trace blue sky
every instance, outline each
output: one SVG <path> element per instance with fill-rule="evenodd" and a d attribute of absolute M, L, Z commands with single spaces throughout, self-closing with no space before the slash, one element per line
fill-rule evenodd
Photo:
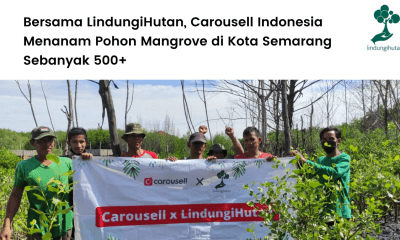
<path fill-rule="evenodd" d="M 175 134 L 181 135 L 187 132 L 188 128 L 183 110 L 181 80 L 130 80 L 130 87 L 135 83 L 135 88 L 132 108 L 128 115 L 128 122 L 141 122 L 144 128 L 151 130 L 163 130 L 163 123 L 167 115 L 172 119 L 175 127 Z M 28 132 L 35 127 L 29 104 L 23 96 L 14 80 L 0 80 L 0 113 L 0 128 L 7 128 L 12 130 Z M 226 124 L 234 126 L 236 133 L 241 133 L 247 125 L 245 120 L 224 121 L 220 120 L 218 113 L 224 118 L 232 117 L 237 118 L 245 116 L 244 111 L 237 107 L 238 98 L 230 94 L 210 92 L 206 94 L 209 119 L 215 119 L 210 122 L 211 133 L 223 132 Z M 78 96 L 77 109 L 79 126 L 86 128 L 97 128 L 101 122 L 102 106 L 97 84 L 86 80 L 78 80 Z M 43 80 L 43 88 L 46 94 L 53 123 L 56 130 L 66 130 L 67 122 L 65 114 L 60 110 L 68 104 L 66 80 Z M 206 124 L 204 105 L 194 90 L 194 81 L 185 81 L 186 96 L 193 122 L 197 130 L 199 125 Z M 36 116 L 39 125 L 51 126 L 41 86 L 41 80 L 31 81 L 33 106 Z M 126 80 L 114 80 L 120 89 L 111 88 L 117 119 L 117 128 L 124 129 L 124 115 L 126 99 Z M 303 97 L 296 103 L 295 107 L 305 106 L 310 102 L 311 98 L 315 99 L 321 92 L 320 86 L 316 85 L 304 92 Z M 306 109 L 295 113 L 294 122 L 298 123 L 301 116 L 306 117 L 310 109 Z M 24 94 L 28 94 L 27 81 L 19 81 Z M 318 114 L 318 109 L 316 109 L 315 122 L 323 124 L 322 114 Z M 339 118 L 333 121 L 339 123 L 343 121 L 343 114 L 338 114 Z M 74 94 L 75 80 L 70 80 L 73 96 Z M 339 105 L 337 112 L 342 113 L 342 107 L 339 100 L 335 100 Z M 108 129 L 107 119 L 105 119 L 103 128 Z M 201 84 L 201 80 L 196 83 Z M 339 89 L 339 98 L 341 89 Z"/>
<path fill-rule="evenodd" d="M 130 89 L 131 91 L 133 82 L 135 86 L 132 108 L 128 116 L 128 122 L 136 122 L 140 119 L 145 128 L 152 128 L 153 126 L 162 125 L 167 114 L 174 122 L 176 128 L 180 135 L 186 132 L 188 129 L 183 110 L 181 84 L 181 80 L 130 80 Z M 21 93 L 16 82 L 12 80 L 2 80 L 0 83 L 0 98 L 3 103 L 0 107 L 0 112 L 4 113 L 0 117 L 0 128 L 7 128 L 17 131 L 29 131 L 36 126 L 31 113 L 30 105 Z M 85 80 L 78 80 L 78 87 L 77 107 L 78 115 L 78 122 L 80 126 L 87 128 L 96 128 L 101 121 L 102 108 L 100 95 L 98 93 L 98 85 L 92 82 Z M 54 126 L 56 130 L 66 130 L 67 126 L 67 121 L 65 115 L 61 111 L 64 105 L 68 105 L 67 90 L 67 85 L 66 80 L 48 80 L 42 81 L 44 90 L 48 101 L 50 111 Z M 32 92 L 32 98 L 33 106 L 38 124 L 49 126 L 51 125 L 48 115 L 40 80 L 30 81 Z M 124 127 L 124 115 L 126 99 L 126 80 L 114 80 L 119 89 L 111 87 L 111 90 L 117 117 L 117 127 L 123 129 Z M 196 125 L 203 124 L 205 120 L 203 103 L 199 99 L 197 94 L 187 93 L 188 104 L 191 109 L 193 122 Z M 215 94 L 207 94 L 207 98 L 210 98 L 210 111 L 214 108 L 213 105 L 221 112 L 228 102 Z M 28 92 L 27 81 L 19 81 L 23 91 L 28 97 Z M 193 85 L 193 81 L 185 81 L 185 89 L 190 90 L 190 86 Z M 71 80 L 70 83 L 74 98 L 75 80 Z M 107 119 L 105 120 L 103 128 L 108 129 Z M 213 100 L 219 104 L 211 104 Z"/>

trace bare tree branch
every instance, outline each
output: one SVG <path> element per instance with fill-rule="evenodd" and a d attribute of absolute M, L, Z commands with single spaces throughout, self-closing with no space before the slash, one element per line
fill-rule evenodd
<path fill-rule="evenodd" d="M 213 144 L 213 140 L 210 127 L 208 117 L 207 105 L 205 93 L 204 79 L 203 82 L 203 100 L 205 107 L 206 116 L 208 128 L 210 136 L 211 143 Z"/>
<path fill-rule="evenodd" d="M 41 86 L 42 90 L 45 100 L 48 113 L 52 127 L 52 128 L 54 132 L 55 134 L 56 132 L 56 131 L 53 124 L 50 112 L 49 110 L 47 98 L 45 94 L 42 82 L 42 80 L 39 82 L 41 82 Z M 60 150 L 61 150 L 61 147 L 59 142 L 57 138 L 56 139 L 57 145 Z"/>
<path fill-rule="evenodd" d="M 28 79 L 28 84 L 29 100 L 28 99 L 24 93 L 23 92 L 21 88 L 18 80 L 15 80 L 18 85 L 19 88 L 21 92 L 30 105 L 32 113 L 35 123 L 36 127 L 38 127 L 38 126 L 35 115 L 33 108 L 32 101 L 32 95 L 31 88 L 29 80 Z"/>
<path fill-rule="evenodd" d="M 303 109 L 308 107 L 312 105 L 314 103 L 321 99 L 326 93 L 327 95 L 327 92 L 328 92 L 341 82 L 344 80 L 341 80 L 339 81 L 334 85 L 327 91 L 310 104 L 301 108 L 295 110 L 294 112 L 296 112 Z"/>
<path fill-rule="evenodd" d="M 181 80 L 182 91 L 183 95 L 183 103 L 186 120 L 189 128 L 189 130 L 191 133 L 195 132 L 195 129 L 191 120 L 191 119 L 187 103 L 185 95 L 184 86 L 184 82 L 185 81 Z M 193 131 L 194 132 L 192 132 L 190 124 L 192 125 Z"/>
<path fill-rule="evenodd" d="M 95 81 L 91 80 L 87 80 L 89 81 L 99 85 L 99 83 Z"/>
<path fill-rule="evenodd" d="M 126 100 L 125 117 L 125 127 L 127 124 L 127 116 L 132 106 L 133 101 L 134 89 L 134 83 L 132 83 L 132 91 L 131 102 L 128 108 L 129 100 L 129 80 L 127 80 L 127 96 Z"/>

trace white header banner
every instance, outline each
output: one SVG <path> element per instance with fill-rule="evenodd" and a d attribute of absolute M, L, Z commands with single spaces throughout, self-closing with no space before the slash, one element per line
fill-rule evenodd
<path fill-rule="evenodd" d="M 398 79 L 398 61 L 400 50 L 400 0 L 376 1 L 321 1 L 317 0 L 305 1 L 257 1 L 221 0 L 187 1 L 181 0 L 161 1 L 103 1 L 29 1 L 3 1 L 1 5 L 0 26 L 2 33 L 0 40 L 0 79 L 257 79 L 261 78 L 298 79 Z"/>
<path fill-rule="evenodd" d="M 88 161 L 74 159 L 74 181 L 79 181 L 74 190 L 75 238 L 79 240 L 84 239 L 150 239 L 154 240 L 177 239 L 245 239 L 254 237 L 245 230 L 254 224 L 257 236 L 265 236 L 270 231 L 265 227 L 261 227 L 263 218 L 259 217 L 256 210 L 246 205 L 246 201 L 253 200 L 248 191 L 242 187 L 246 184 L 251 185 L 252 181 L 259 183 L 267 181 L 276 182 L 272 177 L 284 175 L 288 168 L 290 172 L 294 167 L 289 164 L 284 168 L 275 169 L 271 168 L 273 163 L 260 159 L 238 160 L 228 159 L 209 162 L 205 160 L 183 160 L 176 162 L 157 159 L 140 159 L 113 157 L 102 160 L 98 157 Z M 281 162 L 288 163 L 291 158 L 281 158 Z M 273 206 L 262 206 L 273 211 Z M 280 215 L 276 214 L 274 219 L 278 220 Z"/>

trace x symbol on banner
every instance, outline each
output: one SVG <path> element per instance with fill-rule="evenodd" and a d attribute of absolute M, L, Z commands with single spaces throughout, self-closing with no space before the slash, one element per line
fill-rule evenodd
<path fill-rule="evenodd" d="M 177 219 L 176 214 L 178 212 L 171 212 L 171 216 L 170 219 Z"/>
<path fill-rule="evenodd" d="M 200 184 L 203 185 L 202 182 L 204 178 L 200 179 L 196 178 L 198 180 L 198 184 L 197 182 L 196 186 Z"/>

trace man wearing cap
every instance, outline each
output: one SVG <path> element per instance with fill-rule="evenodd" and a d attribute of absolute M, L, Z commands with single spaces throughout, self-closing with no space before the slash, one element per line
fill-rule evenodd
<path fill-rule="evenodd" d="M 211 161 L 209 160 L 224 159 L 227 155 L 227 150 L 225 150 L 224 146 L 220 144 L 214 144 L 209 151 L 207 155 L 208 155 L 207 160 Z"/>
<path fill-rule="evenodd" d="M 33 129 L 31 133 L 31 138 L 30 143 L 36 148 L 37 155 L 29 159 L 19 162 L 16 168 L 14 184 L 13 189 L 8 201 L 6 215 L 0 236 L 1 240 L 7 240 L 11 239 L 11 224 L 13 219 L 19 208 L 24 189 L 26 186 L 40 186 L 44 192 L 47 200 L 50 200 L 50 208 L 54 208 L 51 199 L 57 194 L 50 191 L 45 187 L 48 181 L 52 178 L 59 179 L 62 174 L 72 170 L 72 160 L 64 157 L 59 157 L 60 165 L 59 163 L 60 173 L 56 163 L 46 159 L 46 155 L 51 153 L 54 147 L 54 142 L 55 134 L 49 127 L 41 126 Z M 31 227 L 30 222 L 35 219 L 42 232 L 28 237 L 28 239 L 42 239 L 42 235 L 46 232 L 44 226 L 40 225 L 40 215 L 31 209 L 37 209 L 48 213 L 48 207 L 46 203 L 38 199 L 34 194 L 39 194 L 39 190 L 32 190 L 27 192 L 27 194 L 30 206 L 28 211 L 27 226 Z M 73 211 L 67 213 L 58 215 L 57 220 L 54 224 L 60 224 L 51 229 L 52 239 L 65 240 L 70 239 L 73 225 Z M 69 181 L 68 177 L 63 176 L 60 180 L 68 186 Z M 66 193 L 61 201 L 67 201 L 70 195 Z M 65 208 L 69 207 L 68 202 Z"/>
<path fill-rule="evenodd" d="M 129 148 L 128 152 L 124 153 L 122 157 L 146 158 L 152 158 L 156 159 L 158 158 L 156 153 L 142 149 L 141 148 L 145 135 L 141 128 L 141 125 L 137 123 L 131 123 L 127 125 L 126 126 L 125 133 L 122 137 L 127 143 Z"/>
<path fill-rule="evenodd" d="M 206 148 L 206 144 L 207 142 L 205 137 L 203 133 L 199 132 L 197 132 L 190 135 L 189 140 L 187 144 L 188 148 L 190 148 L 190 157 L 187 159 L 204 159 L 203 154 Z M 166 160 L 175 161 L 178 159 L 176 157 L 172 156 L 168 158 Z"/>
<path fill-rule="evenodd" d="M 187 159 L 204 159 L 203 154 L 206 148 L 206 144 L 207 142 L 205 137 L 203 133 L 197 132 L 195 133 L 193 133 L 189 138 L 187 145 L 190 149 L 190 157 Z"/>

